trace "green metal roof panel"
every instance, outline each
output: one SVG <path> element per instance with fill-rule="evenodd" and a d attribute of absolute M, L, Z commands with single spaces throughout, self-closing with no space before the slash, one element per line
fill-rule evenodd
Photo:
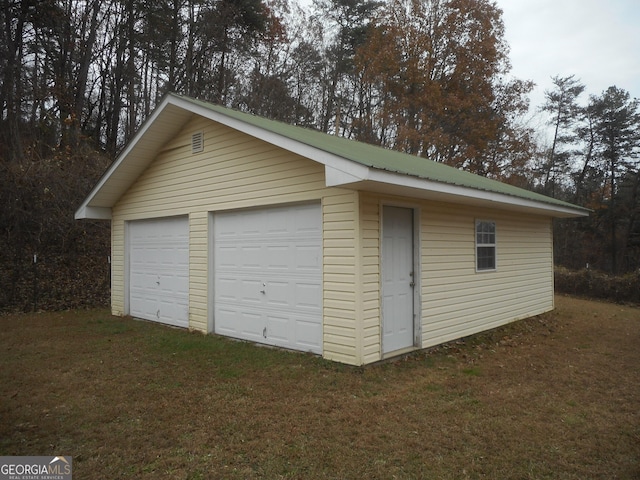
<path fill-rule="evenodd" d="M 447 184 L 506 195 L 528 200 L 580 210 L 588 213 L 588 209 L 521 188 L 458 169 L 423 157 L 407 154 L 297 126 L 291 125 L 242 112 L 187 97 L 179 96 L 183 99 L 210 110 L 259 128 L 349 160 L 372 168 Z"/>

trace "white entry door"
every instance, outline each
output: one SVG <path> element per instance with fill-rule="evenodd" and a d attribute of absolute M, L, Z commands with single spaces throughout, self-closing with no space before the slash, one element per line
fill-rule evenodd
<path fill-rule="evenodd" d="M 387 353 L 414 346 L 414 283 L 413 209 L 383 206 L 382 243 L 382 306 L 383 352 Z"/>
<path fill-rule="evenodd" d="M 149 220 L 133 221 L 128 224 L 129 304 L 129 314 L 135 317 L 188 328 L 189 244 L 188 216 Z"/>
<path fill-rule="evenodd" d="M 214 217 L 214 331 L 219 334 L 276 346 L 322 354 L 322 234 L 320 204 L 304 204 L 216 213 Z"/>

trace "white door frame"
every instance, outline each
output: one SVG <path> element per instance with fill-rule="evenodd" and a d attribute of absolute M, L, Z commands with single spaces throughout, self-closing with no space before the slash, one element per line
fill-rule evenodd
<path fill-rule="evenodd" d="M 380 232 L 380 322 L 380 339 L 381 357 L 384 358 L 394 356 L 405 351 L 410 351 L 421 348 L 422 341 L 421 340 L 421 286 L 420 237 L 421 214 L 420 209 L 417 205 L 403 202 L 383 202 L 379 203 L 380 220 L 379 224 Z M 384 319 L 382 311 L 383 291 L 383 278 L 382 274 L 383 264 L 383 247 L 382 243 L 384 238 L 383 225 L 385 207 L 395 207 L 404 208 L 412 211 L 413 249 L 412 253 L 413 271 L 413 281 L 414 285 L 412 298 L 413 316 L 413 345 L 407 347 L 402 349 L 386 352 L 384 348 Z"/>
<path fill-rule="evenodd" d="M 130 291 L 131 287 L 130 268 L 130 250 L 131 246 L 130 233 L 130 227 L 131 220 L 124 220 L 124 277 L 123 281 L 124 293 L 124 315 L 130 315 Z"/>

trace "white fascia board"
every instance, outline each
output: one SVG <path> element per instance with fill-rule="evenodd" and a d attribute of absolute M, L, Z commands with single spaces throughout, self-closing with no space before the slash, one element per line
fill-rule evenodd
<path fill-rule="evenodd" d="M 507 206 L 511 209 L 535 210 L 543 214 L 560 217 L 588 216 L 588 211 L 528 199 L 505 194 L 445 183 L 374 169 L 370 169 L 369 181 L 391 184 L 403 187 L 412 188 L 462 198 L 468 198 L 471 204 L 473 200 L 496 204 L 496 207 Z"/>
<path fill-rule="evenodd" d="M 369 172 L 370 168 L 363 165 L 359 165 L 354 162 L 348 162 L 352 163 L 354 167 L 361 167 L 359 168 L 338 168 L 325 164 L 325 181 L 327 187 L 338 186 L 342 186 L 359 182 L 366 180 L 369 176 Z"/>
<path fill-rule="evenodd" d="M 496 208 L 533 212 L 554 217 L 569 217 L 588 216 L 587 210 L 577 209 L 531 200 L 510 195 L 424 179 L 367 167 L 363 167 L 368 171 L 356 177 L 334 169 L 326 169 L 327 173 L 331 173 L 331 185 L 329 185 L 329 174 L 327 178 L 328 186 L 341 186 L 346 187 L 378 190 L 374 185 L 388 185 L 397 188 L 410 190 L 422 197 L 418 192 L 424 192 L 424 198 L 438 199 L 455 203 L 474 205 L 482 204 L 486 206 L 492 205 Z"/>
<path fill-rule="evenodd" d="M 83 219 L 111 220 L 112 216 L 112 212 L 111 208 L 103 207 L 92 207 L 83 205 L 75 212 L 74 219 L 78 220 Z"/>

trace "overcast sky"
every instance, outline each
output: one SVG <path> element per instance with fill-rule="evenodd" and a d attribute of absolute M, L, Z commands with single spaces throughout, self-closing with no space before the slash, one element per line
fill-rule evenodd
<path fill-rule="evenodd" d="M 552 89 L 551 77 L 556 75 L 565 76 L 574 75 L 587 87 L 581 101 L 586 102 L 590 94 L 599 95 L 611 85 L 627 90 L 633 98 L 640 98 L 640 0 L 496 0 L 498 5 L 502 9 L 505 26 L 505 36 L 511 50 L 512 73 L 516 78 L 532 80 L 537 84 L 530 97 L 533 108 L 544 102 L 544 91 Z"/>

